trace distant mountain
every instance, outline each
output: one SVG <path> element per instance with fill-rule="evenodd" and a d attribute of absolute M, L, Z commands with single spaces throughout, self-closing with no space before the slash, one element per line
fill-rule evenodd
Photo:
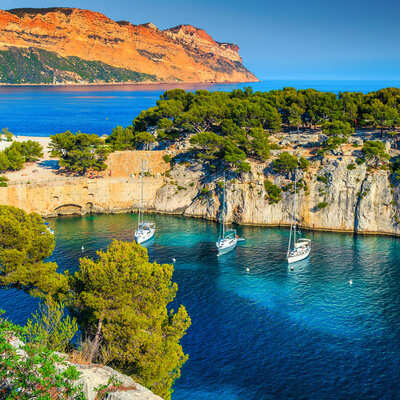
<path fill-rule="evenodd" d="M 46 9 L 16 9 L 5 11 L 0 10 L 0 83 L 52 83 L 53 81 L 66 83 L 87 82 L 141 82 L 145 81 L 176 82 L 246 82 L 258 81 L 256 77 L 243 66 L 238 47 L 233 44 L 216 42 L 205 31 L 189 25 L 182 25 L 166 30 L 160 30 L 153 24 L 134 25 L 125 21 L 116 22 L 97 12 L 72 8 L 50 8 Z"/>

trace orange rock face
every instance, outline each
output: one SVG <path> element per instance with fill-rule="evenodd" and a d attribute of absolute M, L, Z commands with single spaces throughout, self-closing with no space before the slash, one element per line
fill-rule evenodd
<path fill-rule="evenodd" d="M 162 31 L 152 24 L 134 25 L 124 21 L 116 22 L 99 13 L 75 8 L 50 8 L 48 9 L 17 9 L 6 11 L 0 10 L 0 46 L 35 47 L 54 52 L 62 56 L 76 56 L 86 60 L 100 61 L 113 66 L 156 75 L 160 81 L 171 82 L 181 81 L 188 82 L 246 82 L 257 81 L 256 77 L 244 67 L 236 45 L 216 42 L 205 31 L 189 25 L 183 25 Z"/>

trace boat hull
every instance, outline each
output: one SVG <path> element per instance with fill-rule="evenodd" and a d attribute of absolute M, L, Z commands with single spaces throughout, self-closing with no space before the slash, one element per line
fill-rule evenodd
<path fill-rule="evenodd" d="M 225 254 L 235 249 L 237 245 L 237 239 L 233 239 L 229 243 L 223 244 L 225 243 L 220 244 L 220 242 L 217 242 L 216 245 L 218 253 L 218 256 Z"/>
<path fill-rule="evenodd" d="M 297 262 L 303 260 L 309 256 L 311 249 L 312 248 L 308 248 L 305 252 L 300 254 L 294 255 L 289 255 L 288 258 L 288 262 L 289 264 Z"/>
<path fill-rule="evenodd" d="M 136 231 L 135 234 L 135 239 L 136 243 L 141 244 L 148 241 L 149 240 L 153 237 L 155 233 L 155 229 L 151 229 L 148 231 L 143 233 L 143 231 Z"/>

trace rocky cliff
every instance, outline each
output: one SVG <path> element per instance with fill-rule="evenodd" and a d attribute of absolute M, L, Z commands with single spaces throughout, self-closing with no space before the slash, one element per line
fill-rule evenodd
<path fill-rule="evenodd" d="M 144 206 L 151 212 L 178 214 L 218 221 L 221 210 L 221 189 L 217 183 L 221 178 L 221 174 L 211 174 L 201 163 L 191 162 L 175 163 L 172 168 L 163 161 L 164 152 L 152 151 L 126 151 L 112 154 L 108 162 L 109 167 L 105 178 L 99 179 L 56 177 L 44 180 L 29 177 L 16 181 L 10 178 L 9 187 L 0 188 L 0 203 L 16 206 L 30 212 L 35 211 L 47 217 L 70 214 L 131 212 L 138 208 L 140 199 L 139 173 L 142 160 L 147 160 L 148 174 L 144 179 Z M 298 192 L 298 221 L 304 227 L 310 229 L 400 235 L 400 190 L 393 183 L 388 170 L 372 170 L 364 164 L 355 164 L 354 147 L 348 145 L 348 150 L 339 156 L 330 156 L 311 162 L 308 170 L 299 174 L 298 179 L 304 181 Z M 288 226 L 291 220 L 294 195 L 290 177 L 272 172 L 269 163 L 251 162 L 251 171 L 238 178 L 229 179 L 227 185 L 227 220 L 237 224 L 251 224 L 269 226 Z M 282 200 L 272 205 L 264 186 L 265 178 L 287 190 L 282 192 Z"/>
<path fill-rule="evenodd" d="M 168 30 L 160 30 L 153 24 L 134 25 L 125 21 L 116 22 L 97 12 L 73 8 L 49 8 L 47 9 L 16 9 L 0 12 L 0 45 L 2 49 L 17 48 L 41 49 L 52 53 L 60 57 L 76 57 L 82 60 L 100 62 L 112 67 L 155 76 L 157 80 L 168 82 L 246 82 L 254 81 L 258 79 L 244 67 L 236 45 L 217 42 L 203 30 L 187 25 L 182 25 Z M 52 69 L 57 78 L 66 80 L 61 73 L 63 69 L 49 64 L 47 69 Z"/>

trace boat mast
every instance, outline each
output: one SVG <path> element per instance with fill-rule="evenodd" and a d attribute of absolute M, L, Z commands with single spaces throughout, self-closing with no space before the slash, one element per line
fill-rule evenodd
<path fill-rule="evenodd" d="M 140 185 L 141 189 L 140 194 L 140 205 L 139 212 L 138 225 L 138 229 L 139 229 L 142 222 L 143 206 L 143 166 L 142 164 L 140 175 Z"/>
<path fill-rule="evenodd" d="M 296 197 L 297 193 L 297 168 L 295 171 L 295 185 L 294 202 L 294 216 L 293 214 L 294 222 L 294 246 L 296 242 L 296 227 L 297 219 L 296 221 L 297 209 Z"/>
<path fill-rule="evenodd" d="M 223 196 L 223 202 L 222 219 L 222 238 L 226 237 L 225 236 L 225 211 L 226 207 L 225 200 L 225 188 L 226 184 L 225 175 L 225 171 L 224 174 L 224 179 Z"/>

